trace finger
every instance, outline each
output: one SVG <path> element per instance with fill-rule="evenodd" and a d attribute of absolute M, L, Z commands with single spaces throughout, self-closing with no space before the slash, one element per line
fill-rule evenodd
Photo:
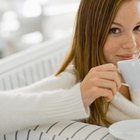
<path fill-rule="evenodd" d="M 93 71 L 117 71 L 117 68 L 114 64 L 110 63 L 109 64 L 105 64 L 92 68 Z"/>
<path fill-rule="evenodd" d="M 103 97 L 104 97 L 108 100 L 106 101 L 111 101 L 112 100 L 114 96 L 111 90 L 104 88 L 96 87 L 95 89 L 94 87 L 93 94 L 95 94 L 96 92 L 97 96 L 96 98 Z"/>
<path fill-rule="evenodd" d="M 93 81 L 93 85 L 98 87 L 107 89 L 111 89 L 113 94 L 115 95 L 117 92 L 117 87 L 115 82 L 110 80 L 102 79 L 94 79 Z"/>
<path fill-rule="evenodd" d="M 109 81 L 114 81 L 116 84 L 118 90 L 121 86 L 121 79 L 117 72 L 112 72 L 106 71 L 108 72 L 98 72 L 97 71 L 96 76 L 101 79 L 111 80 Z"/>

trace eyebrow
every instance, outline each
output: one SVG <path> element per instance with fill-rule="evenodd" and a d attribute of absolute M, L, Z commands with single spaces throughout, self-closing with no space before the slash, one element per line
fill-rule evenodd
<path fill-rule="evenodd" d="M 140 20 L 137 24 L 137 25 L 140 24 Z"/>
<path fill-rule="evenodd" d="M 124 27 L 119 23 L 115 22 L 111 23 L 122 27 Z M 140 21 L 136 24 L 136 25 L 140 24 Z"/>
<path fill-rule="evenodd" d="M 119 23 L 115 22 L 111 23 L 122 27 L 124 27 Z"/>

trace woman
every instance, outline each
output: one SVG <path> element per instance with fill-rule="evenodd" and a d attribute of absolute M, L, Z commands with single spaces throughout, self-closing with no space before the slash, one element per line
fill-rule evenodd
<path fill-rule="evenodd" d="M 0 114 L 1 118 L 0 123 L 0 131 L 3 132 L 11 131 L 39 124 L 46 124 L 51 121 L 65 119 L 73 120 L 86 118 L 86 122 L 99 125 L 104 125 L 108 126 L 110 123 L 121 120 L 131 118 L 140 118 L 140 109 L 136 105 L 132 103 L 129 91 L 126 87 L 121 86 L 122 79 L 119 73 L 118 73 L 116 64 L 119 60 L 130 59 L 135 57 L 139 57 L 140 45 L 139 47 L 140 33 L 140 13 L 139 8 L 140 4 L 140 0 L 81 0 L 79 10 L 77 15 L 77 19 L 73 41 L 72 48 L 70 52 L 59 71 L 57 72 L 56 76 L 51 77 L 30 86 L 21 89 L 3 92 L 0 92 Z M 90 111 L 90 117 L 89 114 L 89 109 Z"/>
<path fill-rule="evenodd" d="M 100 124 L 104 124 L 108 126 L 112 122 L 130 118 L 134 115 L 130 113 L 130 117 L 124 114 L 129 114 L 128 108 L 125 108 L 125 105 L 131 106 L 128 100 L 131 100 L 129 89 L 126 87 L 121 86 L 121 78 L 118 73 L 116 65 L 118 61 L 130 59 L 134 58 L 139 57 L 140 47 L 140 9 L 139 11 L 140 1 L 138 0 L 82 0 L 79 9 L 77 17 L 77 21 L 75 30 L 73 43 L 71 51 L 68 57 L 58 72 L 57 75 L 63 71 L 72 61 L 73 63 L 77 82 L 81 82 L 80 87 L 84 100 L 86 99 L 85 95 L 92 98 L 87 99 L 85 104 L 90 107 L 91 114 L 87 121 L 87 122 L 100 125 Z M 121 104 L 122 108 L 112 102 L 109 109 L 111 109 L 108 115 L 112 115 L 110 113 L 125 112 L 113 117 L 113 115 L 108 118 L 107 115 L 109 104 L 118 91 L 124 96 L 119 95 L 117 96 L 121 96 L 117 104 Z M 115 112 L 112 108 L 117 111 Z M 124 104 L 122 103 L 124 99 Z M 136 115 L 135 117 L 140 117 Z"/>

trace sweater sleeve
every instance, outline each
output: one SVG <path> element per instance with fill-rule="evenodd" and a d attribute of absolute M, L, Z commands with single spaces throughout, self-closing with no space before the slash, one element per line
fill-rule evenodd
<path fill-rule="evenodd" d="M 138 106 L 140 106 L 140 91 L 135 91 L 130 88 L 130 94 L 132 102 Z"/>
<path fill-rule="evenodd" d="M 89 113 L 86 112 L 82 101 L 80 89 L 80 84 L 78 83 L 76 84 L 74 79 L 70 73 L 69 72 L 65 72 L 60 75 L 61 76 L 56 77 L 54 76 L 51 78 L 46 79 L 43 81 L 28 87 L 16 90 L 7 91 L 5 92 L 1 91 L 0 94 L 0 133 L 4 133 L 29 127 L 40 124 L 45 124 L 49 123 L 53 121 L 66 120 L 75 120 L 85 118 L 89 116 Z"/>
<path fill-rule="evenodd" d="M 118 92 L 114 97 L 114 98 L 111 102 L 110 107 L 109 105 L 108 115 L 109 119 L 113 122 L 114 122 L 127 119 L 140 119 L 140 107 L 135 104 L 127 99 L 120 93 Z"/>

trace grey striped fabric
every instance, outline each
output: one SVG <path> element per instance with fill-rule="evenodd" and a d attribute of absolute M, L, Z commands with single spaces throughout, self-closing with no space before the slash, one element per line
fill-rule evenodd
<path fill-rule="evenodd" d="M 9 134 L 1 135 L 0 136 L 0 140 L 117 140 L 110 135 L 107 128 L 94 125 L 91 125 L 79 122 L 72 121 L 69 121 L 65 122 L 55 122 L 51 124 L 49 124 L 42 126 L 38 126 L 40 125 L 31 128 L 14 132 Z"/>

